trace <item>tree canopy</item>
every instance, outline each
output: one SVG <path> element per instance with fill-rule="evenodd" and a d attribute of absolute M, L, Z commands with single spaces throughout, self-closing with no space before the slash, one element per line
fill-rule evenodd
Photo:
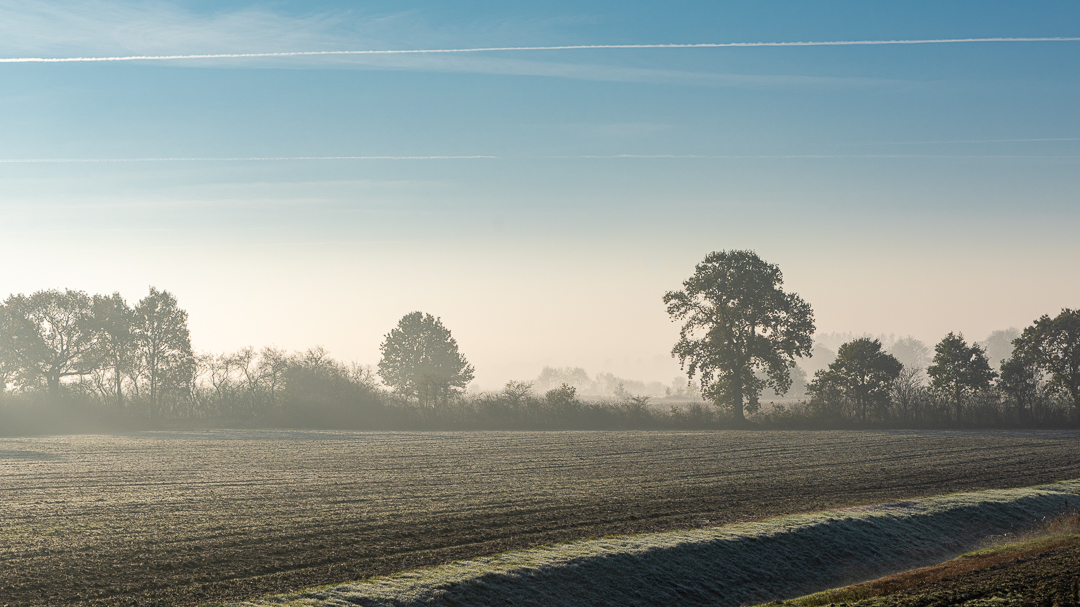
<path fill-rule="evenodd" d="M 810 355 L 814 322 L 811 307 L 797 295 L 782 291 L 783 278 L 778 266 L 764 262 L 754 251 L 734 250 L 710 253 L 695 269 L 695 274 L 683 282 L 683 290 L 666 292 L 663 300 L 673 320 L 684 321 L 679 340 L 671 351 L 691 377 L 700 376 L 703 397 L 730 410 L 737 422 L 745 420 L 745 411 L 754 412 L 758 407 L 762 388 L 771 387 L 779 394 L 785 393 L 791 385 L 790 369 L 795 366 L 794 357 Z"/>
<path fill-rule="evenodd" d="M 6 320 L 3 335 L 6 364 L 18 383 L 24 385 L 45 384 L 50 394 L 56 395 L 64 378 L 88 374 L 97 364 L 96 335 L 92 321 L 92 300 L 85 292 L 70 290 L 60 291 L 55 289 L 35 292 L 28 296 L 20 294 L 8 297 L 4 304 Z"/>
<path fill-rule="evenodd" d="M 1051 391 L 1066 394 L 1071 401 L 1075 420 L 1080 421 L 1080 310 L 1064 309 L 1054 318 L 1044 315 L 1035 321 L 1033 325 L 1025 328 L 1021 335 L 1013 342 L 1016 348 L 1014 355 L 1019 359 L 1028 361 L 1048 376 L 1047 389 Z"/>
<path fill-rule="evenodd" d="M 904 367 L 893 355 L 883 351 L 881 342 L 877 339 L 859 338 L 841 345 L 836 358 L 826 370 L 818 371 L 813 382 L 807 388 L 819 408 L 839 405 L 846 401 L 852 406 L 860 423 L 866 423 L 869 413 L 877 413 L 884 409 L 887 404 L 892 384 L 899 376 Z"/>
<path fill-rule="evenodd" d="M 422 406 L 432 406 L 446 402 L 451 394 L 464 388 L 474 378 L 474 369 L 459 351 L 457 343 L 440 319 L 416 310 L 402 317 L 395 328 L 387 334 L 380 348 L 382 357 L 378 365 L 378 374 L 386 384 L 407 397 L 418 399 Z"/>
<path fill-rule="evenodd" d="M 931 379 L 931 386 L 950 398 L 955 408 L 955 422 L 962 422 L 962 413 L 963 397 L 989 387 L 991 382 L 997 375 L 990 366 L 984 350 L 977 344 L 968 345 L 963 336 L 951 332 L 935 346 L 935 354 L 932 364 L 928 367 L 927 372 Z"/>

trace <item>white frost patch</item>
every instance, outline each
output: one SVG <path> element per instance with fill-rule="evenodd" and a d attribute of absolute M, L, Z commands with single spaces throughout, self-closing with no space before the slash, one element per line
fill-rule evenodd
<path fill-rule="evenodd" d="M 1029 488 L 964 493 L 733 524 L 709 528 L 576 541 L 460 561 L 451 564 L 234 604 L 238 607 L 290 606 L 362 606 L 373 607 L 534 605 L 538 606 L 695 604 L 740 605 L 796 596 L 935 562 L 968 550 L 988 535 L 1026 530 L 1043 517 L 1080 504 L 1080 479 Z"/>

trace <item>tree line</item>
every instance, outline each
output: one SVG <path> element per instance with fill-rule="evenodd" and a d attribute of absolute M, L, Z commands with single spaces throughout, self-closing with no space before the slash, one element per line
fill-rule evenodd
<path fill-rule="evenodd" d="M 679 340 L 672 351 L 692 378 L 698 377 L 703 397 L 724 411 L 734 425 L 745 425 L 750 414 L 760 422 L 795 424 L 876 426 L 1012 426 L 1080 424 L 1080 310 L 1064 309 L 1054 318 L 1044 314 L 1012 341 L 1013 354 L 994 371 L 981 345 L 967 343 L 961 334 L 950 333 L 935 346 L 932 363 L 925 369 L 930 384 L 919 382 L 922 369 L 905 367 L 895 356 L 884 351 L 879 339 L 858 338 L 841 345 L 834 360 L 805 386 L 810 399 L 791 407 L 761 408 L 760 395 L 766 387 L 781 395 L 789 390 L 798 358 L 810 356 L 815 326 L 811 307 L 796 294 L 784 292 L 782 272 L 750 251 L 722 251 L 709 254 L 680 289 L 663 296 L 672 320 L 683 321 Z"/>
<path fill-rule="evenodd" d="M 813 349 L 814 317 L 810 305 L 795 294 L 784 292 L 781 270 L 749 251 L 721 251 L 708 255 L 682 287 L 663 296 L 672 320 L 684 322 L 672 352 L 688 374 L 687 384 L 664 390 L 673 400 L 632 394 L 616 382 L 610 397 L 584 399 L 578 389 L 598 383 L 580 369 L 547 369 L 534 382 L 511 382 L 499 392 L 465 395 L 475 371 L 439 318 L 418 311 L 407 314 L 385 335 L 377 369 L 333 360 L 321 347 L 295 354 L 271 347 L 216 354 L 193 352 L 185 312 L 170 292 L 156 289 L 131 306 L 118 294 L 93 296 L 74 290 L 48 290 L 10 296 L 0 304 L 0 433 L 16 427 L 50 429 L 38 419 L 63 408 L 60 421 L 91 420 L 109 427 L 168 427 L 172 425 L 225 425 L 375 429 L 543 429 L 788 427 L 1056 427 L 1080 424 L 1080 310 L 1063 309 L 1056 317 L 1042 316 L 1012 340 L 1012 355 L 992 366 L 983 347 L 951 332 L 935 346 L 933 359 L 924 367 L 904 364 L 872 337 L 853 338 L 839 346 L 834 359 L 807 381 L 796 362 Z M 762 392 L 787 393 L 796 379 L 807 398 L 782 404 L 763 402 Z M 686 402 L 696 392 L 702 400 Z"/>
<path fill-rule="evenodd" d="M 632 397 L 586 402 L 568 385 L 536 395 L 529 383 L 513 382 L 497 393 L 464 398 L 463 389 L 473 377 L 473 367 L 458 350 L 456 341 L 438 318 L 418 312 L 406 314 L 385 337 L 378 369 L 335 361 L 321 346 L 293 354 L 274 347 L 243 348 L 231 353 L 196 353 L 192 348 L 187 314 L 170 292 L 151 288 L 148 295 L 131 306 L 119 295 L 91 295 L 75 290 L 48 290 L 10 296 L 0 304 L 0 435 L 38 432 L 220 426 L 380 429 L 656 428 L 667 423 L 648 408 L 646 399 Z"/>

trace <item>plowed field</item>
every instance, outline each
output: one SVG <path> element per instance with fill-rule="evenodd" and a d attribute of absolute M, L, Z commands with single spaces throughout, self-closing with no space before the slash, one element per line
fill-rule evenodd
<path fill-rule="evenodd" d="M 1080 434 L 1061 432 L 705 432 L 364 433 L 219 431 L 215 432 L 0 439 L 0 605 L 192 605 L 342 581 L 559 540 L 616 533 L 662 530 L 954 491 L 1019 486 L 1080 477 Z"/>

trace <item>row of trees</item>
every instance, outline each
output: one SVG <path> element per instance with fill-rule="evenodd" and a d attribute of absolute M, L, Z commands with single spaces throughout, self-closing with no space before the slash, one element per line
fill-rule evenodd
<path fill-rule="evenodd" d="M 22 400 L 77 401 L 108 415 L 145 418 L 196 419 L 220 418 L 265 423 L 305 424 L 304 419 L 345 420 L 356 426 L 358 415 L 387 418 L 387 409 L 415 403 L 421 410 L 447 405 L 473 378 L 473 368 L 458 351 L 456 342 L 438 318 L 418 312 L 406 314 L 384 340 L 378 374 L 394 395 L 385 395 L 372 369 L 334 361 L 319 347 L 294 355 L 275 348 L 245 348 L 230 354 L 196 354 L 192 349 L 187 315 L 170 292 L 153 289 L 132 307 L 119 294 L 91 296 L 76 290 L 48 290 L 10 296 L 0 304 L 0 405 L 12 387 Z"/>
<path fill-rule="evenodd" d="M 474 372 L 439 319 L 419 312 L 407 314 L 385 337 L 378 372 L 367 366 L 341 364 L 320 347 L 293 354 L 274 348 L 247 348 L 224 354 L 191 354 L 185 317 L 169 293 L 152 290 L 149 296 L 129 310 L 119 297 L 91 297 L 76 291 L 38 293 L 8 298 L 4 306 L 4 368 L 16 391 L 8 407 L 0 407 L 0 434 L 217 424 L 253 426 L 377 429 L 529 429 L 698 427 L 717 422 L 697 409 L 688 413 L 658 411 L 648 406 L 648 399 L 629 397 L 599 401 L 579 400 L 573 387 L 561 386 L 538 395 L 528 382 L 512 382 L 502 391 L 461 399 L 461 390 Z M 157 384 L 159 397 L 150 399 L 148 360 L 162 360 L 160 353 L 167 350 L 145 334 L 148 312 L 173 309 L 186 350 Z M 106 331 L 102 320 L 110 309 L 123 309 L 126 331 Z M 111 308 L 84 304 L 112 300 Z M 51 376 L 39 369 L 59 370 Z"/>
<path fill-rule="evenodd" d="M 1052 424 L 1066 418 L 1054 412 L 1064 403 L 1072 422 L 1080 424 L 1080 311 L 1065 309 L 1056 317 L 1043 316 L 1012 340 L 1012 355 L 992 366 L 984 348 L 952 332 L 938 343 L 925 369 L 898 360 L 918 360 L 917 343 L 899 340 L 888 353 L 876 338 L 854 338 L 839 346 L 835 358 L 806 382 L 795 360 L 811 355 L 814 320 L 811 306 L 796 294 L 784 292 L 781 270 L 749 251 L 720 251 L 708 255 L 682 289 L 663 296 L 671 318 L 684 322 L 673 352 L 709 407 L 661 409 L 620 389 L 609 402 L 586 404 L 569 378 L 592 381 L 582 369 L 544 369 L 540 395 L 527 384 L 513 382 L 502 392 L 469 398 L 462 395 L 475 373 L 441 319 L 419 312 L 408 313 L 384 338 L 378 370 L 336 362 L 319 348 L 295 355 L 273 348 L 247 348 L 222 356 L 192 352 L 186 314 L 170 292 L 153 289 L 132 307 L 118 294 L 108 296 L 53 290 L 10 296 L 0 304 L 0 400 L 10 386 L 23 395 L 75 396 L 107 413 L 145 418 L 246 420 L 253 424 L 324 425 L 333 420 L 354 427 L 431 427 L 442 422 L 457 427 L 567 427 L 579 422 L 681 427 L 688 423 L 745 425 L 748 421 L 870 425 L 951 425 Z M 794 374 L 809 398 L 790 409 L 762 407 L 762 390 L 783 394 L 792 386 Z"/>
<path fill-rule="evenodd" d="M 929 392 L 921 390 L 916 378 L 922 369 L 907 368 L 894 356 L 884 351 L 879 339 L 859 338 L 841 345 L 835 360 L 808 382 L 806 416 L 820 420 L 842 420 L 861 424 L 912 421 L 912 404 L 926 404 L 935 398 L 951 404 L 954 424 L 966 424 L 964 412 L 970 401 L 991 393 L 1013 409 L 1018 423 L 1031 423 L 1035 406 L 1050 397 L 1068 402 L 1073 423 L 1080 423 L 1080 310 L 1064 309 L 1057 317 L 1042 316 L 1013 340 L 1011 358 L 1000 361 L 1000 372 L 994 371 L 982 346 L 967 343 L 961 334 L 950 333 L 935 346 L 933 361 L 925 370 L 930 379 Z M 759 411 L 761 390 L 771 388 L 780 395 L 789 389 L 796 358 L 810 356 L 814 323 L 811 307 L 796 295 L 783 292 L 780 268 L 764 261 L 751 251 L 722 251 L 709 254 L 681 290 L 667 293 L 663 299 L 673 320 L 684 320 L 679 341 L 672 350 L 692 378 L 697 375 L 704 397 L 729 413 L 735 423 L 745 423 L 745 414 Z"/>
<path fill-rule="evenodd" d="M 186 312 L 180 309 L 174 296 L 168 292 L 151 288 L 149 294 L 132 307 L 118 294 L 89 296 L 85 292 L 49 290 L 10 296 L 0 306 L 0 399 L 10 383 L 24 391 L 43 389 L 53 398 L 58 397 L 64 383 L 68 378 L 90 379 L 96 391 L 117 410 L 123 410 L 127 396 L 144 403 L 152 415 L 161 410 L 168 401 L 190 392 L 195 360 L 192 352 Z"/>

